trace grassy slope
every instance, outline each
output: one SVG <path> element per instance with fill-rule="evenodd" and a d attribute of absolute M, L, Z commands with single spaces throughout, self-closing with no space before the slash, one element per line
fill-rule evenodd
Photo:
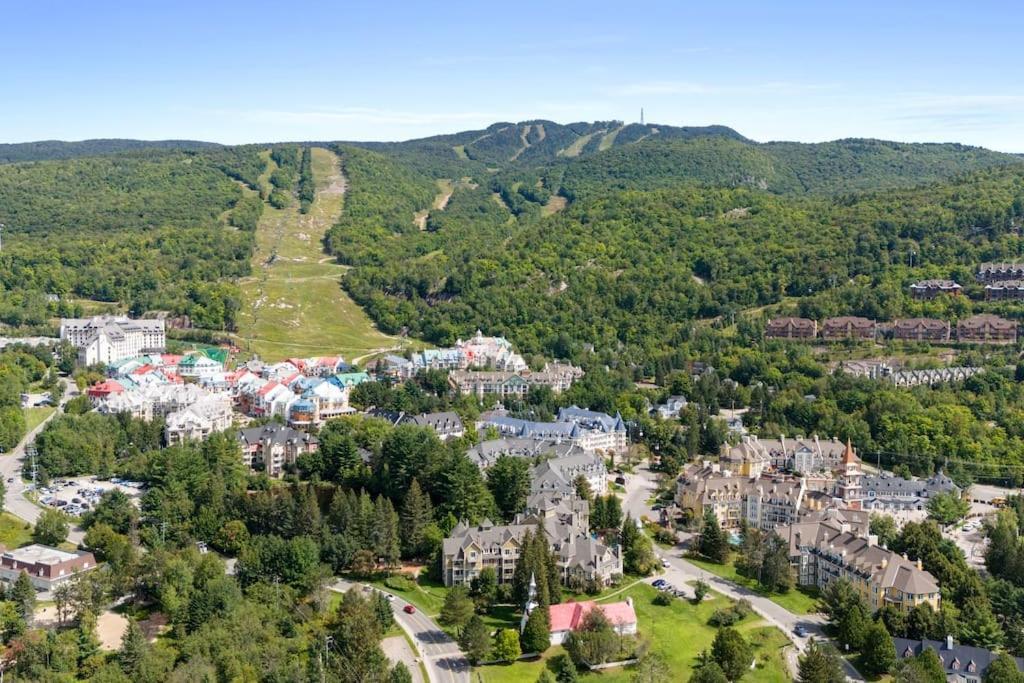
<path fill-rule="evenodd" d="M 297 200 L 283 210 L 266 206 L 257 231 L 257 245 L 253 260 L 255 275 L 241 282 L 245 301 L 240 316 L 239 336 L 243 342 L 243 348 L 271 361 L 295 355 L 307 356 L 341 354 L 350 360 L 378 350 L 395 347 L 398 341 L 379 332 L 366 315 L 347 295 L 339 283 L 345 268 L 327 260 L 322 249 L 322 236 L 335 221 L 343 206 L 342 182 L 337 157 L 326 149 L 314 148 L 312 154 L 313 171 L 318 193 L 309 214 L 301 215 Z M 271 265 L 266 264 L 274 253 L 277 257 Z"/>
<path fill-rule="evenodd" d="M 651 603 L 657 592 L 647 584 L 638 584 L 623 593 L 609 598 L 614 601 L 624 599 L 627 595 L 633 598 L 639 622 L 640 637 L 650 642 L 651 650 L 664 658 L 673 672 L 673 680 L 688 681 L 700 652 L 710 647 L 717 630 L 706 622 L 715 610 L 726 607 L 729 602 L 727 598 L 717 595 L 698 606 L 680 600 L 667 607 L 660 607 Z M 789 681 L 782 652 L 788 641 L 781 632 L 755 617 L 748 617 L 736 627 L 754 644 L 757 670 L 750 673 L 749 679 L 767 683 Z M 536 680 L 550 658 L 562 652 L 562 648 L 551 648 L 542 660 L 516 662 L 510 665 L 497 665 L 480 667 L 476 670 L 484 683 L 507 683 Z M 612 668 L 601 673 L 583 675 L 581 679 L 613 683 L 626 683 L 632 679 L 632 671 L 627 668 Z"/>
<path fill-rule="evenodd" d="M 799 590 L 795 588 L 784 594 L 769 593 L 760 588 L 755 580 L 738 575 L 733 562 L 723 565 L 696 559 L 688 558 L 688 561 L 711 573 L 745 587 L 771 600 L 787 610 L 796 614 L 810 614 L 817 611 L 817 598 L 812 591 Z"/>
<path fill-rule="evenodd" d="M 26 425 L 26 432 L 30 432 L 34 429 L 57 409 L 53 407 L 32 407 L 24 409 Z"/>
<path fill-rule="evenodd" d="M 6 548 L 17 548 L 31 543 L 31 524 L 24 521 L 7 512 L 0 513 L 0 543 Z"/>

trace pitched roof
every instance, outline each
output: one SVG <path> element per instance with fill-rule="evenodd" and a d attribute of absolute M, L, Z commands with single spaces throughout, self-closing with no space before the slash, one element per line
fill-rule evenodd
<path fill-rule="evenodd" d="M 636 613 L 631 603 L 625 601 L 605 604 L 599 604 L 593 601 L 586 601 L 582 602 L 572 602 L 556 604 L 549 607 L 550 632 L 575 630 L 579 628 L 585 616 L 596 607 L 601 610 L 613 625 L 633 624 L 637 622 Z"/>

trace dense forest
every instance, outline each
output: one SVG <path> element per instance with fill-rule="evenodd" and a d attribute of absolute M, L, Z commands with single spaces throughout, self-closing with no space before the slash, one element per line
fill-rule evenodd
<path fill-rule="evenodd" d="M 13 326 L 42 327 L 53 314 L 75 314 L 74 298 L 122 303 L 135 315 L 155 309 L 189 315 L 195 326 L 216 329 L 231 328 L 239 302 L 234 280 L 249 273 L 254 228 L 261 208 L 239 182 L 255 184 L 263 166 L 255 148 L 216 148 L 205 151 L 144 151 L 69 160 L 0 165 L 0 223 L 4 224 L 3 251 L 0 257 L 0 288 L 4 293 L 0 319 Z M 46 295 L 60 296 L 60 304 L 49 302 Z"/>

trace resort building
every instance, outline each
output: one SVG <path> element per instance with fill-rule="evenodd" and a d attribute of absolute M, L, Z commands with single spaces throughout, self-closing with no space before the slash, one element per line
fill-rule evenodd
<path fill-rule="evenodd" d="M 162 352 L 166 345 L 165 322 L 161 320 L 132 319 L 122 316 L 97 316 L 92 318 L 80 319 L 62 319 L 60 325 L 60 339 L 72 344 L 78 351 L 78 362 L 82 365 L 108 364 L 123 359 L 151 352 Z"/>

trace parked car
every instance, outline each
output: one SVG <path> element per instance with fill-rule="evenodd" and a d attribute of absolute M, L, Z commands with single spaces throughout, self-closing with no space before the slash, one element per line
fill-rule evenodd
<path fill-rule="evenodd" d="M 667 581 L 663 579 L 658 579 L 653 582 L 652 581 L 652 586 L 656 588 L 659 588 L 667 583 Z"/>
<path fill-rule="evenodd" d="M 805 637 L 808 633 L 806 628 L 798 624 L 794 629 L 794 634 L 799 637 Z"/>

